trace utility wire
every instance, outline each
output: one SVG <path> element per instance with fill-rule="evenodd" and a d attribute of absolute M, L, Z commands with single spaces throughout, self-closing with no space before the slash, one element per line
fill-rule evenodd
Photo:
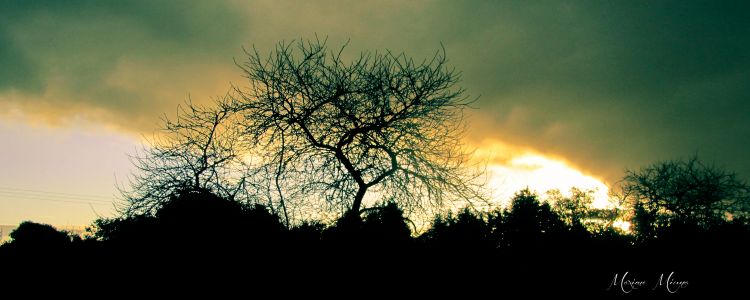
<path fill-rule="evenodd" d="M 28 189 L 24 189 L 5 187 L 0 187 L 0 192 L 12 193 L 29 194 L 35 194 L 50 195 L 58 197 L 70 197 L 78 199 L 89 199 L 97 201 L 105 201 L 105 199 L 112 199 L 112 197 L 97 195 L 77 194 L 73 193 L 57 192 L 37 190 Z"/>
<path fill-rule="evenodd" d="M 87 204 L 96 205 L 111 205 L 115 202 L 92 202 L 91 200 L 83 199 L 57 199 L 41 197 L 35 197 L 31 195 L 26 196 L 10 195 L 5 194 L 2 192 L 0 192 L 0 198 L 11 199 L 23 200 L 44 201 L 54 202 L 69 203 Z"/>
<path fill-rule="evenodd" d="M 28 195 L 10 194 L 0 191 L 0 197 L 9 200 L 17 199 L 32 200 L 41 200 L 59 202 L 82 203 L 90 203 L 96 205 L 108 205 L 115 202 L 113 201 L 96 201 L 88 199 L 74 198 L 67 198 L 47 197 L 36 195 Z"/>
<path fill-rule="evenodd" d="M 8 199 L 41 199 L 57 201 L 73 201 L 86 203 L 101 204 L 109 204 L 114 202 L 114 199 L 109 201 L 103 200 L 96 200 L 83 198 L 69 197 L 49 196 L 45 195 L 31 194 L 27 194 L 11 193 L 0 190 L 0 197 Z"/>

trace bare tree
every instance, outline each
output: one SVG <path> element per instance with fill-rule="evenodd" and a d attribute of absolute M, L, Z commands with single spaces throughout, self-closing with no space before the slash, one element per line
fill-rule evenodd
<path fill-rule="evenodd" d="M 181 191 L 204 189 L 229 199 L 248 201 L 256 201 L 257 193 L 248 193 L 257 189 L 249 179 L 253 174 L 247 166 L 241 153 L 237 151 L 240 133 L 233 121 L 235 115 L 230 111 L 224 109 L 197 105 L 189 101 L 185 105 L 179 106 L 174 121 L 164 116 L 162 132 L 149 140 L 140 152 L 130 158 L 136 170 L 130 178 L 129 186 L 119 188 L 123 197 L 127 202 L 125 209 L 126 214 L 151 213 L 172 196 Z"/>
<path fill-rule="evenodd" d="M 705 226 L 727 218 L 747 215 L 750 194 L 750 190 L 747 184 L 738 179 L 737 175 L 714 166 L 703 164 L 695 157 L 686 161 L 668 161 L 655 164 L 637 171 L 628 171 L 621 184 L 622 193 L 626 196 L 637 215 L 637 220 L 650 220 L 648 226 L 666 226 L 672 220 L 677 220 Z M 639 224 L 643 226 L 648 224 Z"/>
<path fill-rule="evenodd" d="M 482 198 L 476 180 L 479 174 L 468 168 L 469 157 L 462 143 L 465 126 L 463 111 L 471 102 L 456 85 L 460 75 L 447 66 L 444 50 L 421 62 L 416 62 L 402 54 L 365 52 L 349 62 L 342 60 L 343 47 L 338 51 L 328 52 L 325 41 L 315 40 L 279 44 L 269 56 L 263 57 L 256 51 L 246 51 L 248 61 L 240 65 L 250 85 L 235 88 L 236 98 L 223 104 L 226 109 L 244 117 L 240 124 L 247 147 L 255 149 L 253 156 L 261 159 L 272 173 L 279 198 L 309 199 L 317 197 L 324 200 L 328 210 L 339 210 L 359 214 L 370 200 L 395 200 L 406 209 L 424 208 L 443 204 L 445 200 L 474 201 Z"/>

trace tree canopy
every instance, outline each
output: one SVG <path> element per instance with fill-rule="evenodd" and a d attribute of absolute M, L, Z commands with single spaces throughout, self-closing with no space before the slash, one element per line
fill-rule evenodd
<path fill-rule="evenodd" d="M 480 185 L 476 181 L 481 175 L 469 165 L 469 155 L 462 138 L 466 128 L 463 111 L 472 102 L 458 85 L 460 74 L 448 66 L 444 48 L 430 58 L 420 61 L 392 52 L 365 52 L 351 60 L 345 60 L 342 55 L 346 46 L 331 52 L 324 41 L 316 40 L 280 44 L 266 57 L 256 51 L 246 51 L 247 61 L 239 65 L 247 79 L 247 85 L 237 86 L 225 97 L 216 100 L 213 106 L 198 106 L 188 102 L 174 121 L 165 120 L 165 138 L 152 144 L 135 161 L 141 173 L 135 177 L 126 195 L 131 207 L 153 211 L 154 203 L 164 202 L 170 194 L 185 188 L 206 188 L 224 197 L 266 204 L 274 211 L 281 211 L 287 224 L 294 218 L 312 213 L 331 212 L 360 214 L 366 207 L 387 201 L 395 201 L 408 211 L 440 206 L 449 200 L 474 201 L 483 199 Z"/>
<path fill-rule="evenodd" d="M 628 170 L 620 186 L 626 202 L 633 208 L 633 221 L 637 231 L 650 237 L 657 228 L 668 226 L 672 223 L 687 223 L 703 227 L 709 227 L 734 218 L 747 217 L 750 206 L 750 187 L 738 178 L 736 174 L 715 166 L 703 163 L 696 156 L 686 160 L 678 160 L 659 162 L 638 170 Z"/>

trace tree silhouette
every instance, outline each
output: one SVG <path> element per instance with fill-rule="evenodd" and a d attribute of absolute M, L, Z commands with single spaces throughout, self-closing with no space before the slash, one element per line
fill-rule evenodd
<path fill-rule="evenodd" d="M 432 245 L 445 250 L 458 250 L 471 251 L 486 250 L 494 248 L 493 241 L 491 238 L 492 230 L 487 221 L 485 221 L 482 214 L 469 208 L 465 208 L 455 214 L 451 213 L 442 216 L 438 215 L 434 220 L 431 228 L 424 233 L 421 238 Z"/>
<path fill-rule="evenodd" d="M 204 189 L 178 191 L 156 209 L 154 214 L 127 215 L 112 219 L 98 219 L 95 224 L 95 237 L 112 245 L 115 249 L 124 248 L 134 248 L 139 252 L 145 248 L 179 250 L 175 255 L 182 255 L 210 251 L 220 251 L 235 250 L 255 251 L 278 246 L 286 229 L 276 216 L 260 205 L 248 205 L 220 197 Z"/>
<path fill-rule="evenodd" d="M 60 231 L 50 225 L 37 223 L 29 221 L 24 221 L 14 230 L 10 234 L 11 241 L 0 245 L 0 257 L 7 257 L 11 260 L 2 260 L 6 263 L 31 263 L 36 261 L 48 263 L 50 259 L 59 259 L 70 255 L 73 250 L 73 247 L 81 242 L 81 238 L 77 236 L 64 231 Z M 13 262 L 14 259 L 19 261 Z"/>
<path fill-rule="evenodd" d="M 403 211 L 398 206 L 396 202 L 389 202 L 367 211 L 363 224 L 363 235 L 367 238 L 374 241 L 378 241 L 385 244 L 403 244 L 411 239 L 411 230 L 409 226 L 408 221 L 403 215 Z"/>
<path fill-rule="evenodd" d="M 518 192 L 512 200 L 510 209 L 504 214 L 505 218 L 505 241 L 508 246 L 523 249 L 532 249 L 541 248 L 545 244 L 559 238 L 564 230 L 565 225 L 558 215 L 553 212 L 551 206 L 547 203 L 540 202 L 538 196 L 527 188 Z"/>
<path fill-rule="evenodd" d="M 409 226 L 409 220 L 403 216 L 403 212 L 395 202 L 387 202 L 368 208 L 365 212 L 364 218 L 360 218 L 356 215 L 350 214 L 345 214 L 340 218 L 331 226 L 325 230 L 323 238 L 327 241 L 348 246 L 364 246 L 364 248 L 375 248 L 406 246 L 411 239 L 411 230 Z M 373 249 L 361 249 L 369 251 Z"/>
<path fill-rule="evenodd" d="M 120 188 L 123 198 L 127 201 L 126 214 L 133 215 L 146 213 L 151 214 L 178 193 L 189 190 L 207 190 L 217 194 L 224 198 L 248 202 L 263 194 L 252 186 L 253 180 L 248 179 L 253 173 L 246 167 L 238 150 L 239 134 L 235 126 L 231 126 L 234 115 L 229 111 L 214 107 L 200 106 L 188 101 L 185 105 L 179 106 L 174 121 L 164 116 L 162 132 L 149 141 L 138 154 L 131 156 L 131 161 L 137 170 L 130 179 L 129 186 Z"/>
<path fill-rule="evenodd" d="M 571 188 L 571 197 L 566 197 L 561 194 L 559 190 L 552 190 L 547 192 L 548 196 L 548 199 L 551 203 L 552 208 L 568 226 L 579 227 L 584 227 L 584 223 L 592 210 L 591 206 L 593 202 L 593 196 L 591 191 L 582 190 L 574 187 L 575 188 Z"/>
<path fill-rule="evenodd" d="M 708 228 L 732 218 L 747 216 L 750 202 L 750 187 L 738 179 L 736 175 L 714 166 L 704 164 L 695 157 L 685 161 L 676 160 L 657 163 L 636 171 L 628 171 L 621 184 L 621 189 L 625 198 L 633 208 L 633 224 L 642 237 L 653 238 L 656 230 L 673 224 L 694 225 L 704 228 Z"/>
<path fill-rule="evenodd" d="M 59 231 L 50 225 L 24 221 L 9 235 L 12 240 L 11 244 L 15 244 L 21 247 L 27 248 L 40 247 L 38 248 L 57 247 L 70 243 L 72 238 L 67 232 Z"/>
<path fill-rule="evenodd" d="M 432 58 L 418 63 L 402 54 L 365 52 L 348 63 L 342 58 L 343 46 L 339 51 L 329 52 L 324 41 L 314 40 L 279 44 L 268 57 L 263 57 L 256 51 L 247 53 L 248 61 L 241 65 L 249 84 L 247 88 L 235 88 L 237 97 L 226 106 L 245 118 L 240 124 L 251 148 L 260 150 L 256 155 L 268 166 L 275 166 L 275 182 L 280 194 L 294 194 L 296 199 L 308 199 L 312 196 L 324 199 L 330 208 L 343 210 L 358 216 L 366 206 L 363 202 L 368 194 L 381 199 L 392 199 L 407 209 L 422 208 L 453 199 L 472 200 L 479 199 L 478 186 L 472 183 L 478 174 L 467 171 L 467 155 L 461 142 L 464 129 L 463 110 L 470 102 L 455 85 L 459 79 L 458 73 L 447 67 L 444 51 L 439 51 Z"/>
<path fill-rule="evenodd" d="M 248 80 L 248 87 L 236 87 L 225 97 L 217 99 L 213 106 L 199 106 L 189 101 L 179 109 L 175 121 L 165 118 L 164 133 L 132 159 L 139 172 L 133 176 L 129 187 L 122 189 L 129 213 L 152 212 L 177 191 L 188 189 L 206 189 L 224 198 L 268 205 L 272 213 L 279 211 L 288 227 L 293 216 L 338 212 L 352 212 L 357 218 L 367 206 L 389 199 L 397 202 L 401 208 L 410 211 L 441 205 L 447 200 L 475 201 L 483 199 L 478 179 L 481 174 L 468 166 L 469 157 L 462 140 L 466 127 L 463 111 L 472 101 L 463 95 L 464 90 L 456 86 L 460 75 L 447 65 L 444 49 L 420 63 L 402 54 L 365 52 L 349 62 L 342 58 L 343 46 L 338 52 L 328 52 L 325 41 L 315 40 L 279 44 L 267 58 L 256 52 L 247 52 L 247 62 L 240 65 Z M 318 199 L 325 202 L 311 204 Z"/>

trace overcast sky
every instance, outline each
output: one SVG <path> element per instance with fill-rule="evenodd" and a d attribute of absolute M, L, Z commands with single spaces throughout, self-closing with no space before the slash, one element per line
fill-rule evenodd
<path fill-rule="evenodd" d="M 531 150 L 564 160 L 584 172 L 614 183 L 626 168 L 637 168 L 656 161 L 696 155 L 750 178 L 750 163 L 746 148 L 750 133 L 750 8 L 746 1 L 402 1 L 0 1 L 0 176 L 0 186 L 64 189 L 74 175 L 59 175 L 62 179 L 44 181 L 35 173 L 76 174 L 59 170 L 99 168 L 76 181 L 78 185 L 91 182 L 91 194 L 110 195 L 116 173 L 127 173 L 127 154 L 138 145 L 138 137 L 156 130 L 161 114 L 173 112 L 177 104 L 189 98 L 200 102 L 227 92 L 230 82 L 241 85 L 243 79 L 233 60 L 243 61 L 242 45 L 266 53 L 279 41 L 327 36 L 332 47 L 351 40 L 347 53 L 388 49 L 417 58 L 427 57 L 443 45 L 451 64 L 464 75 L 462 84 L 472 96 L 480 96 L 472 116 L 470 142 L 482 148 L 491 145 Z M 67 164 L 56 163 L 41 156 L 67 158 Z"/>

